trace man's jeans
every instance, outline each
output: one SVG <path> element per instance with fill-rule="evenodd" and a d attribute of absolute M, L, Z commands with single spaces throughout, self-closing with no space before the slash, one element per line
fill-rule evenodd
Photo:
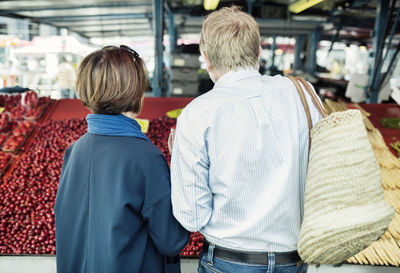
<path fill-rule="evenodd" d="M 275 265 L 275 254 L 272 253 L 268 255 L 269 262 L 268 265 L 263 265 L 249 264 L 229 261 L 223 260 L 219 258 L 213 257 L 214 253 L 213 248 L 209 246 L 208 253 L 202 252 L 200 256 L 198 272 L 201 273 L 306 273 L 308 267 L 306 264 L 302 264 L 298 267 L 296 263 L 291 264 Z"/>

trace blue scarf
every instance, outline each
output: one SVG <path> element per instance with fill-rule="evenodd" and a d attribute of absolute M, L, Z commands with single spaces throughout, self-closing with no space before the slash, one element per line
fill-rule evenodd
<path fill-rule="evenodd" d="M 88 125 L 88 132 L 93 134 L 115 136 L 126 136 L 140 138 L 144 139 L 152 143 L 147 136 L 143 132 L 142 134 L 141 128 L 137 121 L 126 116 L 122 114 L 116 115 L 94 114 L 89 114 L 86 118 Z"/>

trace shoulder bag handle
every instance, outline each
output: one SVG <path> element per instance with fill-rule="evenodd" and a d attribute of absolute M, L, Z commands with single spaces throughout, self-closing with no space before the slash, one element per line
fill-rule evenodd
<path fill-rule="evenodd" d="M 325 111 L 323 106 L 315 93 L 307 82 L 302 78 L 298 76 L 296 79 L 301 82 L 304 87 L 311 97 L 314 104 L 317 109 L 323 118 L 327 117 L 327 113 Z"/>
<path fill-rule="evenodd" d="M 312 121 L 310 112 L 307 100 L 306 99 L 305 95 L 297 79 L 291 76 L 287 76 L 293 83 L 294 84 L 299 95 L 305 111 L 307 117 L 307 121 L 309 130 L 309 150 L 311 146 L 311 140 L 310 133 L 312 126 Z"/>
<path fill-rule="evenodd" d="M 295 78 L 291 76 L 287 76 L 293 83 L 294 84 L 299 95 L 305 111 L 306 112 L 308 127 L 310 131 L 312 127 L 312 121 L 310 112 L 309 107 L 304 93 L 299 83 Z"/>

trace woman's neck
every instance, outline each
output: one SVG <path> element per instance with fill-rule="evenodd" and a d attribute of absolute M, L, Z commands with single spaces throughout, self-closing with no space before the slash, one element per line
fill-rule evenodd
<path fill-rule="evenodd" d="M 127 111 L 129 112 L 123 112 L 122 114 L 132 119 L 134 119 L 139 115 L 136 113 L 131 112 L 133 111 Z"/>

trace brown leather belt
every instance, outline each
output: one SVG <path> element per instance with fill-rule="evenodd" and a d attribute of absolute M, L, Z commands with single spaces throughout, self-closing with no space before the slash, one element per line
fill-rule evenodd
<path fill-rule="evenodd" d="M 233 250 L 217 246 L 215 246 L 214 251 L 214 257 L 229 261 L 236 262 L 246 263 L 251 264 L 268 265 L 268 252 L 245 252 Z M 301 261 L 301 259 L 296 250 L 291 252 L 278 252 L 274 253 L 275 255 L 275 264 L 279 265 L 290 264 L 295 264 Z M 203 250 L 206 254 L 210 243 L 204 240 Z"/>

